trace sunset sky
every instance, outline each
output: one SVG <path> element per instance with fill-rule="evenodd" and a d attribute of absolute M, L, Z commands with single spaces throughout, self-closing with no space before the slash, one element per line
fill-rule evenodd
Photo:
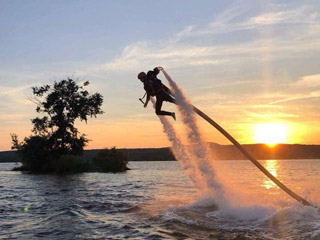
<path fill-rule="evenodd" d="M 92 140 L 87 149 L 116 146 L 120 148 L 169 146 L 161 125 L 151 106 L 145 110 L 137 98 L 144 96 L 142 85 L 136 78 L 138 72 L 148 70 L 162 65 L 183 90 L 191 102 L 220 124 L 241 143 L 265 142 L 270 144 L 279 142 L 309 144 L 320 144 L 320 1 L 264 1 L 212 1 L 166 0 L 156 1 L 144 0 L 102 1 L 98 0 L 82 1 L 13 0 L 0 2 L 0 151 L 9 150 L 11 146 L 10 132 L 18 134 L 20 140 L 31 134 L 31 118 L 36 117 L 35 106 L 29 99 L 32 87 L 50 83 L 70 76 L 81 82 L 87 80 L 91 82 L 89 92 L 100 92 L 104 97 L 103 109 L 106 113 L 84 123 L 76 123 L 80 130 Z M 227 140 L 200 118 L 199 124 L 207 141 L 228 144 Z M 182 135 L 183 128 L 179 121 L 173 123 Z M 163 108 L 174 112 L 174 106 L 165 103 Z M 165 84 L 164 75 L 159 76 Z"/>

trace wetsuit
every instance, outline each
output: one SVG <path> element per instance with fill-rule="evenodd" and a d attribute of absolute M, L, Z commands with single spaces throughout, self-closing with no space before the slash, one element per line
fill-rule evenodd
<path fill-rule="evenodd" d="M 171 96 L 171 92 L 170 91 L 157 77 L 159 71 L 156 67 L 153 71 L 148 71 L 146 78 L 144 82 L 144 89 L 146 90 L 147 94 L 147 101 L 149 101 L 151 95 L 152 96 L 156 96 L 156 102 L 155 106 L 156 114 L 159 115 L 167 115 L 172 116 L 172 112 L 162 111 L 161 108 L 164 100 L 165 101 L 173 103 L 176 103 L 175 99 Z"/>

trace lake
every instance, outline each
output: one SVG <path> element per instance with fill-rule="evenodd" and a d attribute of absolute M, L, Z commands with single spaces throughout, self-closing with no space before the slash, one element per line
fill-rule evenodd
<path fill-rule="evenodd" d="M 228 204 L 221 210 L 215 202 L 214 197 L 194 188 L 177 162 L 130 162 L 129 166 L 132 170 L 122 174 L 87 173 L 62 176 L 25 174 L 9 171 L 17 164 L 13 163 L 0 163 L 0 239 L 161 239 L 320 239 L 320 213 L 312 207 L 304 207 L 294 201 L 270 181 L 249 161 L 217 161 L 217 171 L 225 190 Z M 275 176 L 293 190 L 316 205 L 320 205 L 320 160 L 268 160 L 260 162 Z"/>

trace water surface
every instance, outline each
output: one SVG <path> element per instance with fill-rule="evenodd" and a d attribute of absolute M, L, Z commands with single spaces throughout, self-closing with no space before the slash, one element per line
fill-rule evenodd
<path fill-rule="evenodd" d="M 226 184 L 241 192 L 231 196 L 234 205 L 222 210 L 218 208 L 213 198 L 199 194 L 192 186 L 177 162 L 130 162 L 130 171 L 121 174 L 89 173 L 62 176 L 25 174 L 10 171 L 15 165 L 14 163 L 0 163 L 0 239 L 162 239 L 320 239 L 320 214 L 312 208 L 299 206 L 265 177 L 248 161 L 224 161 L 218 163 Z M 320 179 L 320 160 L 287 160 L 283 161 L 269 160 L 261 161 L 268 170 L 291 188 L 314 203 L 319 205 Z M 252 196 L 259 196 L 259 200 L 253 200 Z"/>

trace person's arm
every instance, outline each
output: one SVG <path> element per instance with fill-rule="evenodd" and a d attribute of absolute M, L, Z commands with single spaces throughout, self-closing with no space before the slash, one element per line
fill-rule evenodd
<path fill-rule="evenodd" d="M 144 108 L 146 108 L 150 99 L 150 96 L 147 92 L 146 102 L 145 100 Z"/>

